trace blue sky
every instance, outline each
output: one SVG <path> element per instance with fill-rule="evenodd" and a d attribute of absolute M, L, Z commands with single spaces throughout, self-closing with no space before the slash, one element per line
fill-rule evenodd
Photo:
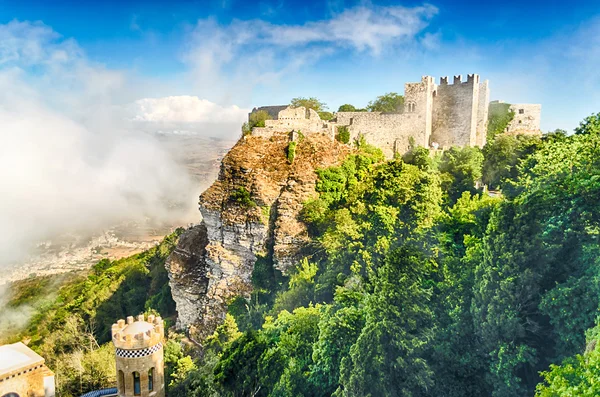
<path fill-rule="evenodd" d="M 571 130 L 583 117 L 600 110 L 600 7 L 597 1 L 516 1 L 486 2 L 452 1 L 410 2 L 337 0 L 318 2 L 289 0 L 252 2 L 238 0 L 202 1 L 0 1 L 0 26 L 15 23 L 43 24 L 53 35 L 44 42 L 56 46 L 70 44 L 87 64 L 123 75 L 129 86 L 126 95 L 114 100 L 124 102 L 146 97 L 195 96 L 224 107 L 235 105 L 245 109 L 258 105 L 285 103 L 294 96 L 316 96 L 330 105 L 331 111 L 344 102 L 362 106 L 379 94 L 391 91 L 403 92 L 403 82 L 418 80 L 424 74 L 436 76 L 475 73 L 490 81 L 492 99 L 542 103 L 543 129 L 565 128 Z M 30 74 L 46 73 L 47 64 L 21 63 L 17 65 Z M 16 61 L 2 62 L 2 47 L 0 43 L 0 68 L 9 66 Z M 16 32 L 10 27 L 5 34 L 24 34 Z M 41 90 L 52 90 L 51 84 Z"/>

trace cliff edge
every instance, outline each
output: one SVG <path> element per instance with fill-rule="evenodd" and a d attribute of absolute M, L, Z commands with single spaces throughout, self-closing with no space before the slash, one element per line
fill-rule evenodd
<path fill-rule="evenodd" d="M 212 333 L 225 316 L 228 302 L 235 296 L 249 296 L 252 289 L 251 278 L 254 264 L 258 256 L 271 258 L 275 268 L 286 274 L 299 258 L 300 252 L 308 241 L 306 226 L 299 220 L 299 213 L 305 201 L 316 195 L 315 188 L 317 176 L 314 170 L 339 164 L 351 149 L 322 134 L 312 134 L 296 138 L 295 155 L 292 160 L 288 159 L 288 149 L 291 141 L 290 134 L 283 133 L 267 138 L 251 136 L 242 137 L 223 159 L 217 181 L 200 196 L 199 207 L 202 217 L 201 224 L 187 230 L 180 238 L 178 245 L 166 262 L 172 294 L 177 306 L 179 328 L 189 329 L 191 336 L 201 339 Z"/>

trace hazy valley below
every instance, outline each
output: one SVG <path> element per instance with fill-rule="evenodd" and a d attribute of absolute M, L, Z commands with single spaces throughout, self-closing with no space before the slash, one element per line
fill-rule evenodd
<path fill-rule="evenodd" d="M 129 256 L 148 249 L 160 242 L 163 237 L 179 227 L 197 223 L 200 219 L 195 198 L 214 181 L 218 173 L 220 161 L 235 141 L 208 137 L 189 131 L 155 132 L 154 137 L 165 151 L 186 171 L 191 182 L 190 191 L 182 191 L 180 197 L 169 197 L 164 203 L 164 210 L 158 215 L 134 216 L 107 227 L 95 228 L 91 230 L 74 230 L 40 241 L 27 252 L 24 259 L 1 265 L 5 269 L 0 275 L 0 284 L 22 279 L 35 275 L 48 275 L 87 269 L 103 258 L 114 260 Z"/>

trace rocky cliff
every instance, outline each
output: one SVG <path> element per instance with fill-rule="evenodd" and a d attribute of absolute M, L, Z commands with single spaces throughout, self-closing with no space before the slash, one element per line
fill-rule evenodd
<path fill-rule="evenodd" d="M 180 239 L 178 246 L 166 262 L 172 294 L 177 306 L 178 318 L 178 327 L 190 330 L 191 335 L 201 339 L 210 334 L 223 319 L 227 309 L 227 303 L 235 296 L 249 296 L 252 289 L 251 278 L 254 264 L 258 256 L 265 257 L 270 256 L 276 268 L 285 274 L 297 262 L 301 250 L 308 240 L 306 227 L 299 219 L 299 213 L 304 202 L 315 195 L 316 169 L 338 164 L 347 155 L 349 148 L 323 135 L 313 134 L 297 139 L 296 155 L 291 163 L 288 159 L 287 153 L 290 137 L 286 134 L 278 134 L 268 139 L 249 135 L 241 139 L 223 159 L 217 181 L 200 196 L 199 207 L 202 217 L 200 224 L 188 230 Z"/>

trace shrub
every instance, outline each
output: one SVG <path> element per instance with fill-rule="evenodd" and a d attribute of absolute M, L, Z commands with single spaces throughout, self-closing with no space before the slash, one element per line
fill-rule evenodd
<path fill-rule="evenodd" d="M 297 142 L 295 141 L 291 141 L 288 146 L 287 151 L 287 157 L 288 161 L 290 164 L 293 163 L 296 154 L 296 150 Z"/>
<path fill-rule="evenodd" d="M 322 112 L 318 112 L 319 116 L 321 119 L 322 120 L 328 121 L 332 119 L 333 117 L 333 113 L 326 111 L 320 111 Z"/>
<path fill-rule="evenodd" d="M 252 112 L 249 116 L 249 121 L 243 124 L 242 128 L 242 132 L 243 136 L 249 135 L 254 127 L 265 127 L 265 121 L 271 119 L 269 113 L 263 110 L 258 110 L 260 111 Z"/>
<path fill-rule="evenodd" d="M 347 144 L 350 142 L 350 132 L 347 127 L 348 126 L 339 126 L 337 129 L 337 134 L 336 139 L 340 142 Z"/>
<path fill-rule="evenodd" d="M 249 191 L 245 187 L 241 186 L 232 192 L 230 196 L 230 199 L 235 202 L 244 207 L 249 207 L 247 208 L 255 207 L 256 203 L 251 199 L 251 195 Z"/>

